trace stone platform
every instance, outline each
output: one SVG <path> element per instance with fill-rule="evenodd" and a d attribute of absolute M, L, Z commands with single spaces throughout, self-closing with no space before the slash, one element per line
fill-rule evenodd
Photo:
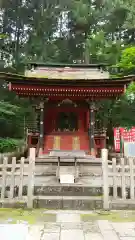
<path fill-rule="evenodd" d="M 102 175 L 102 171 L 101 166 L 84 166 L 83 164 L 77 167 L 78 174 L 78 178 L 76 182 L 72 184 L 63 184 L 59 183 L 58 179 L 56 176 L 57 167 L 53 164 L 53 165 L 46 164 L 41 167 L 38 167 L 42 165 L 37 164 L 36 166 L 37 176 L 37 180 L 42 179 L 42 182 L 38 183 L 39 182 L 35 183 L 34 192 L 34 207 L 38 208 L 57 209 L 76 209 L 85 210 L 92 209 L 90 210 L 96 209 L 102 209 L 103 205 L 102 196 L 102 186 L 101 188 L 102 180 L 101 182 Z M 62 172 L 66 173 L 70 173 L 74 174 L 75 170 L 74 166 L 61 166 L 60 168 Z M 41 172 L 43 173 L 41 178 Z"/>
<path fill-rule="evenodd" d="M 0 239 L 5 240 L 13 240 L 11 239 L 23 240 L 75 240 L 73 239 L 82 240 L 135 240 L 135 222 L 123 222 L 125 223 L 117 222 L 113 222 L 106 220 L 102 220 L 90 221 L 86 222 L 82 221 L 81 216 L 83 214 L 89 214 L 88 212 L 82 213 L 84 212 L 70 211 L 55 211 L 56 217 L 56 222 L 43 222 L 40 224 L 30 226 L 27 222 L 19 224 L 0 224 Z M 50 213 L 49 211 L 44 211 Z"/>
<path fill-rule="evenodd" d="M 58 209 L 75 209 L 86 210 L 90 209 L 92 210 L 96 208 L 97 209 L 102 209 L 103 205 L 102 196 L 102 188 L 100 187 L 95 188 L 87 186 L 86 186 L 68 185 L 58 184 L 59 185 L 48 186 L 44 186 L 40 187 L 36 186 L 34 189 L 34 207 L 37 208 Z"/>

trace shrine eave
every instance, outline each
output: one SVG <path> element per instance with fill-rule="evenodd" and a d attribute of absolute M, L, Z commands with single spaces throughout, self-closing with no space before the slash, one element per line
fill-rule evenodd
<path fill-rule="evenodd" d="M 9 83 L 10 82 L 14 84 L 19 84 L 28 85 L 30 84 L 39 86 L 43 85 L 54 86 L 60 85 L 58 86 L 85 86 L 89 87 L 92 86 L 96 86 L 100 84 L 102 84 L 102 86 L 121 86 L 130 84 L 133 81 L 135 81 L 135 75 L 128 76 L 116 78 L 104 79 L 64 79 L 55 79 L 41 78 L 31 77 L 27 77 L 23 75 L 14 74 L 8 73 L 0 73 L 0 79 L 4 80 Z"/>
<path fill-rule="evenodd" d="M 87 98 L 92 97 L 98 96 L 96 97 L 111 96 L 118 96 L 124 93 L 124 88 L 123 86 L 115 87 L 101 87 L 103 86 L 95 87 L 83 87 L 79 86 L 75 87 L 67 86 L 69 87 L 61 86 L 37 86 L 29 85 L 25 86 L 20 84 L 9 84 L 9 88 L 10 90 L 15 92 L 19 95 L 26 96 L 42 96 L 49 97 L 51 96 L 60 97 L 64 96 L 69 97 L 83 97 Z"/>
<path fill-rule="evenodd" d="M 59 98 L 66 97 L 70 97 L 74 98 L 75 97 L 84 99 L 85 98 L 111 98 L 118 97 L 124 93 L 125 89 L 125 88 L 130 82 L 135 81 L 135 76 L 129 76 L 121 78 L 109 79 L 75 79 L 70 80 L 39 78 L 27 77 L 15 74 L 4 73 L 0 73 L 0 79 L 2 79 L 9 83 L 9 90 L 12 91 L 16 92 L 17 95 L 26 97 L 29 96 L 33 96 L 37 97 L 39 96 Z"/>

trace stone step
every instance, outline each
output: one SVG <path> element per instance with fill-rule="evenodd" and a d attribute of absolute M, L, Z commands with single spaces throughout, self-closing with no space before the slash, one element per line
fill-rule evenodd
<path fill-rule="evenodd" d="M 33 205 L 34 208 L 40 208 L 51 209 L 76 210 L 87 210 L 102 209 L 103 207 L 103 202 L 102 197 L 97 197 L 79 196 L 38 196 L 36 199 L 36 195 L 34 198 Z"/>
<path fill-rule="evenodd" d="M 54 185 L 50 186 L 35 186 L 34 189 L 34 195 L 37 196 L 70 196 L 102 196 L 103 192 L 102 187 L 94 187 L 86 186 L 66 185 Z"/>

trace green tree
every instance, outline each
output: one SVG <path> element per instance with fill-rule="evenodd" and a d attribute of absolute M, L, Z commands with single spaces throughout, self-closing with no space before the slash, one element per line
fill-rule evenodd
<path fill-rule="evenodd" d="M 112 1 L 108 0 L 103 1 L 81 0 L 70 0 L 66 1 L 48 0 L 30 0 L 26 1 L 20 0 L 4 0 L 0 6 L 0 30 L 1 34 L 0 41 L 0 58 L 5 61 L 5 66 L 9 66 L 2 71 L 24 72 L 24 63 L 30 60 L 48 62 L 58 62 L 73 63 L 73 61 L 95 63 L 104 62 L 111 66 L 113 65 L 119 67 L 121 75 L 134 74 L 134 49 L 135 33 L 134 28 L 135 22 L 134 5 L 134 1 L 128 0 L 116 0 Z M 0 102 L 4 101 L 4 113 L 0 112 L 0 116 L 2 120 L 1 126 L 5 126 L 2 134 L 13 136 L 21 136 L 22 132 L 20 124 L 23 125 L 23 118 L 27 115 L 30 120 L 33 113 L 30 102 L 26 100 L 17 99 L 15 95 L 10 93 L 3 88 L 3 83 L 1 83 L 0 90 Z M 124 113 L 131 117 L 126 108 L 132 108 L 127 99 L 122 99 L 119 103 L 116 101 L 105 101 L 102 106 L 103 112 L 99 117 L 108 127 L 111 121 L 111 128 L 116 125 L 127 124 L 131 119 L 125 119 Z M 7 104 L 14 106 L 18 110 L 7 118 L 6 111 L 13 111 L 12 107 L 8 109 Z M 29 106 L 29 114 L 27 111 L 27 106 Z M 121 113 L 116 115 L 116 110 Z M 120 52 L 124 49 L 122 56 Z M 125 107 L 126 111 L 122 111 Z"/>
<path fill-rule="evenodd" d="M 121 75 L 128 75 L 135 74 L 135 48 L 134 46 L 130 46 L 132 47 L 129 47 L 123 50 L 121 56 L 119 63 L 118 62 L 117 66 L 119 69 L 119 73 L 120 71 Z"/>

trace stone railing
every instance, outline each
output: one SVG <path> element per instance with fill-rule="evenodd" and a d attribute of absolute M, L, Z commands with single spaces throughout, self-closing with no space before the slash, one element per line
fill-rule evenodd
<path fill-rule="evenodd" d="M 35 148 L 31 148 L 29 156 L 27 160 L 28 160 L 27 169 L 25 167 L 25 158 L 21 157 L 20 161 L 18 163 L 16 157 L 12 157 L 12 159 L 11 163 L 9 163 L 8 158 L 4 156 L 3 162 L 0 166 L 0 177 L 1 175 L 0 182 L 0 206 L 4 206 L 4 204 L 10 204 L 14 206 L 18 204 L 26 204 L 27 208 L 32 208 L 33 206 L 33 197 L 34 181 L 35 161 Z M 24 179 L 26 180 L 27 186 L 26 184 L 27 192 L 24 196 L 23 186 L 24 188 Z M 18 177 L 18 181 L 14 181 L 16 177 Z"/>
<path fill-rule="evenodd" d="M 117 209 L 119 206 L 121 210 L 122 209 L 124 205 L 125 209 L 129 207 L 130 209 L 134 208 L 135 204 L 135 191 L 134 193 L 135 185 L 135 158 L 120 158 L 119 161 L 116 161 L 116 158 L 112 158 L 112 160 L 111 165 L 108 161 L 108 153 L 107 149 L 102 149 L 102 163 L 103 183 L 103 193 L 104 191 L 103 200 L 103 206 L 105 210 L 112 208 L 112 206 L 117 206 Z M 110 195 L 110 191 L 112 188 L 112 195 Z M 119 191 L 120 189 L 120 193 L 119 195 Z"/>
<path fill-rule="evenodd" d="M 0 153 L 0 164 L 4 162 L 3 161 L 4 157 L 7 157 L 9 162 L 12 160 L 12 157 L 16 157 L 17 159 L 24 155 L 24 154 L 27 149 L 27 145 L 25 143 L 23 146 L 19 146 L 15 151 L 11 152 L 4 153 Z"/>

